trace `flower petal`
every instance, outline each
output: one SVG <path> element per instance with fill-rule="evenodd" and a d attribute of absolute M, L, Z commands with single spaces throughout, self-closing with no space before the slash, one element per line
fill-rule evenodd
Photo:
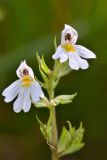
<path fill-rule="evenodd" d="M 28 71 L 28 75 L 31 76 L 34 80 L 34 74 L 32 68 L 27 65 L 25 60 L 23 61 L 22 61 L 20 65 L 16 71 L 17 76 L 20 78 L 21 78 L 25 75 L 23 75 L 23 70 L 27 69 L 26 70 Z"/>
<path fill-rule="evenodd" d="M 73 54 L 75 53 L 69 53 L 69 64 L 70 68 L 75 70 L 79 70 L 79 65 L 75 58 Z"/>
<path fill-rule="evenodd" d="M 52 58 L 55 59 L 57 59 L 61 56 L 63 49 L 60 45 L 56 50 L 55 54 L 53 54 Z"/>
<path fill-rule="evenodd" d="M 7 102 L 11 102 L 17 95 L 19 91 L 21 81 L 19 80 L 18 80 L 14 82 L 8 87 L 3 91 L 2 95 L 6 97 L 5 98 L 4 101 Z"/>
<path fill-rule="evenodd" d="M 10 93 L 9 95 L 5 97 L 4 101 L 8 103 L 9 102 L 13 101 L 13 99 L 17 96 L 19 92 L 19 88 L 16 88 L 11 95 Z"/>
<path fill-rule="evenodd" d="M 33 103 L 35 103 L 39 101 L 40 99 L 38 95 L 37 96 L 37 91 L 36 91 L 34 86 L 32 86 L 31 89 L 31 98 Z"/>
<path fill-rule="evenodd" d="M 78 54 L 79 53 L 75 53 L 74 56 L 79 65 L 80 68 L 83 69 L 87 69 L 89 66 L 88 62 L 84 59 L 81 58 Z"/>
<path fill-rule="evenodd" d="M 87 59 L 90 58 L 96 58 L 96 56 L 93 52 L 86 48 L 80 45 L 75 45 L 76 49 L 80 56 Z"/>
<path fill-rule="evenodd" d="M 68 55 L 64 53 L 62 53 L 60 57 L 60 62 L 62 63 L 66 61 L 67 61 L 68 57 Z"/>
<path fill-rule="evenodd" d="M 44 99 L 44 94 L 41 88 L 41 87 L 37 81 L 35 81 L 30 88 L 31 96 L 33 103 L 35 103 L 39 101 L 41 96 L 42 99 L 43 97 Z"/>
<path fill-rule="evenodd" d="M 67 41 L 70 42 L 73 44 L 75 44 L 77 40 L 78 36 L 78 34 L 76 30 L 70 26 L 65 24 L 65 27 L 63 31 L 62 32 L 61 40 L 61 44 L 63 44 L 67 42 L 65 38 L 66 35 L 69 34 L 70 34 L 71 38 L 72 39 Z"/>
<path fill-rule="evenodd" d="M 40 85 L 37 81 L 34 81 L 34 86 L 36 90 L 39 97 L 44 98 L 44 94 Z"/>
<path fill-rule="evenodd" d="M 28 112 L 30 110 L 31 106 L 30 92 L 30 89 L 28 88 L 26 88 L 24 92 L 23 101 L 23 108 L 24 112 Z"/>
<path fill-rule="evenodd" d="M 20 88 L 19 95 L 18 93 L 18 98 L 16 100 L 13 105 L 13 108 L 14 112 L 18 113 L 22 110 L 23 106 L 23 100 L 25 88 Z"/>

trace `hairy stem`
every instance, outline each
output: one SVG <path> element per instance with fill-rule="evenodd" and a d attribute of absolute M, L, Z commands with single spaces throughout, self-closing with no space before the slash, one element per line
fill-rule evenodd
<path fill-rule="evenodd" d="M 51 148 L 52 152 L 52 160 L 58 160 L 57 154 L 57 150 L 58 136 L 57 125 L 56 121 L 56 117 L 55 106 L 51 106 L 50 112 L 51 116 L 51 120 L 52 130 L 52 146 L 54 147 Z"/>
<path fill-rule="evenodd" d="M 57 126 L 56 113 L 55 106 L 51 104 L 50 107 L 50 115 L 51 119 L 52 133 L 52 138 L 51 142 L 52 148 L 51 146 L 52 156 L 52 160 L 59 160 L 57 152 L 58 140 L 58 133 Z M 55 77 L 54 78 L 54 74 L 55 70 L 54 69 L 53 73 L 50 78 L 50 87 L 48 91 L 50 101 L 51 103 L 51 101 L 54 97 L 54 89 L 52 88 L 52 84 Z"/>

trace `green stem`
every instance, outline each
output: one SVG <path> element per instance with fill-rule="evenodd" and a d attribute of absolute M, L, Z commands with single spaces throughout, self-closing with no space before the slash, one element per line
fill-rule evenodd
<path fill-rule="evenodd" d="M 50 110 L 51 118 L 52 132 L 52 149 L 51 147 L 52 153 L 52 160 L 58 160 L 57 151 L 58 137 L 57 125 L 56 121 L 56 117 L 55 106 L 49 106 L 51 107 Z"/>
<path fill-rule="evenodd" d="M 52 160 L 59 160 L 58 153 L 58 132 L 57 128 L 56 113 L 55 106 L 51 103 L 54 98 L 54 91 L 55 87 L 53 87 L 53 85 L 55 82 L 56 80 L 56 87 L 61 77 L 61 74 L 59 72 L 61 71 L 62 72 L 63 68 L 62 64 L 58 61 L 55 61 L 55 63 L 53 71 L 51 71 L 49 75 L 49 79 L 47 91 L 49 96 L 50 104 L 49 109 L 50 107 L 50 120 L 52 128 L 52 133 L 51 146 L 52 156 Z M 63 71 L 64 73 L 65 71 L 65 70 Z"/>
<path fill-rule="evenodd" d="M 51 142 L 52 148 L 51 146 L 52 156 L 52 160 L 59 160 L 57 152 L 58 142 L 58 132 L 57 128 L 56 113 L 55 106 L 51 104 L 50 107 L 50 119 L 51 117 L 50 121 L 51 119 L 52 133 L 52 138 Z M 51 101 L 54 97 L 54 88 L 53 90 L 52 85 L 54 78 L 54 73 L 55 69 L 53 72 L 53 73 L 50 78 L 50 87 L 48 91 L 50 101 L 51 103 Z"/>

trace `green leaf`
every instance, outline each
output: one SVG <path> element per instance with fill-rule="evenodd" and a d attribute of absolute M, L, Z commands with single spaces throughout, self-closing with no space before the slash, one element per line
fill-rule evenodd
<path fill-rule="evenodd" d="M 70 121 L 67 121 L 69 129 L 70 136 L 71 134 L 72 136 L 75 132 L 75 127 L 72 126 Z"/>
<path fill-rule="evenodd" d="M 60 79 L 59 78 L 55 80 L 52 84 L 52 89 L 55 89 L 58 84 Z"/>
<path fill-rule="evenodd" d="M 73 142 L 72 143 L 76 144 L 77 142 L 77 144 L 81 142 L 83 139 L 84 131 L 84 127 L 83 129 L 82 123 L 80 123 L 80 127 L 76 130 L 74 135 Z"/>
<path fill-rule="evenodd" d="M 56 68 L 57 72 L 57 74 L 59 78 L 64 76 L 70 73 L 72 70 L 69 66 L 68 63 L 68 61 L 63 63 L 59 63 L 61 62 L 59 61 L 58 60 Z"/>
<path fill-rule="evenodd" d="M 83 136 L 84 132 L 84 130 L 82 126 L 82 123 L 81 123 L 79 128 L 77 130 L 73 127 L 72 126 L 70 122 L 68 120 L 67 122 L 69 127 L 68 130 L 64 127 L 63 127 L 62 131 L 58 144 L 58 153 L 59 157 L 63 156 L 64 155 L 71 154 L 81 149 L 84 145 L 84 143 L 82 143 Z"/>
<path fill-rule="evenodd" d="M 40 56 L 39 56 L 37 52 L 36 54 L 37 59 L 39 66 L 39 70 L 42 77 L 45 83 L 45 84 L 41 82 L 41 83 L 44 88 L 47 88 L 47 86 L 45 85 L 49 84 L 49 79 L 47 74 L 51 73 L 50 72 L 50 69 L 49 69 L 44 60 L 43 55 L 41 60 Z"/>
<path fill-rule="evenodd" d="M 71 95 L 64 95 L 58 96 L 54 99 L 52 101 L 54 105 L 65 104 L 71 103 L 74 98 L 77 94 L 76 92 L 75 94 Z"/>
<path fill-rule="evenodd" d="M 38 53 L 39 52 L 36 52 L 36 56 L 39 66 L 41 63 L 41 59 Z"/>
<path fill-rule="evenodd" d="M 43 79 L 46 84 L 48 84 L 49 80 L 46 74 L 42 71 L 40 66 L 39 65 L 39 70 Z"/>
<path fill-rule="evenodd" d="M 36 118 L 40 126 L 40 128 L 41 132 L 45 139 L 47 139 L 46 124 L 43 124 L 41 120 L 40 122 L 40 120 L 36 114 Z"/>
<path fill-rule="evenodd" d="M 84 144 L 85 143 L 80 143 L 82 144 L 72 144 L 66 151 L 61 154 L 61 156 L 75 153 L 76 152 L 83 148 Z"/>
<path fill-rule="evenodd" d="M 45 107 L 43 108 L 48 108 L 48 104 L 49 102 L 47 98 L 46 97 L 42 99 L 38 102 L 34 103 L 35 107 L 40 108 Z"/>
<path fill-rule="evenodd" d="M 58 151 L 59 153 L 63 151 L 63 149 L 64 151 L 66 147 L 67 148 L 71 140 L 71 137 L 69 133 L 65 127 L 63 127 L 62 131 L 58 144 Z"/>
<path fill-rule="evenodd" d="M 52 134 L 52 129 L 50 121 L 50 117 L 49 119 L 47 123 L 48 124 L 43 124 L 42 122 L 38 117 L 37 115 L 36 118 L 40 126 L 40 130 L 43 136 L 47 142 L 47 144 L 49 144 L 50 146 L 51 142 L 52 135 L 51 132 Z"/>
<path fill-rule="evenodd" d="M 43 54 L 41 59 L 37 51 L 36 56 L 37 60 L 41 70 L 45 73 L 48 74 L 50 73 L 50 70 L 46 64 L 44 59 Z"/>
<path fill-rule="evenodd" d="M 49 74 L 50 72 L 50 70 L 46 64 L 44 58 L 42 54 L 41 67 L 41 68 L 45 73 Z"/>

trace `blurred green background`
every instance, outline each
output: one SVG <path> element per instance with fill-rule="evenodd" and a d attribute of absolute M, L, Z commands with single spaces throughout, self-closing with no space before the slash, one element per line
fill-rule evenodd
<path fill-rule="evenodd" d="M 52 66 L 52 62 L 51 57 L 54 52 L 53 40 L 55 35 L 57 38 L 57 43 L 60 44 L 60 35 L 65 23 L 73 26 L 79 33 L 79 37 L 78 44 L 83 45 L 92 50 L 96 53 L 98 59 L 89 61 L 90 65 L 88 70 L 73 71 L 71 74 L 63 78 L 62 79 L 56 90 L 56 95 L 61 94 L 70 94 L 78 92 L 77 96 L 74 100 L 72 104 L 64 106 L 57 106 L 57 116 L 59 132 L 60 133 L 62 126 L 66 124 L 65 121 L 70 120 L 77 128 L 81 120 L 85 128 L 85 133 L 84 140 L 86 144 L 84 148 L 80 152 L 64 157 L 64 160 L 102 160 L 100 159 L 107 160 L 107 1 L 105 0 L 39 0 L 0 0 L 0 91 L 1 91 L 18 78 L 17 77 L 15 72 L 21 60 L 26 59 L 28 64 L 32 67 L 35 72 L 37 77 L 40 77 L 38 70 L 38 67 L 35 56 L 35 52 L 43 53 L 46 60 L 49 66 Z M 42 120 L 46 121 L 48 117 L 48 111 L 44 109 L 37 109 L 32 107 L 29 113 L 26 114 L 22 112 L 18 114 L 14 113 L 12 107 L 12 103 L 5 104 L 1 95 L 0 106 L 0 160 L 43 160 L 45 159 L 50 160 L 50 151 L 39 131 L 39 126 L 36 121 L 36 115 L 37 113 Z"/>

